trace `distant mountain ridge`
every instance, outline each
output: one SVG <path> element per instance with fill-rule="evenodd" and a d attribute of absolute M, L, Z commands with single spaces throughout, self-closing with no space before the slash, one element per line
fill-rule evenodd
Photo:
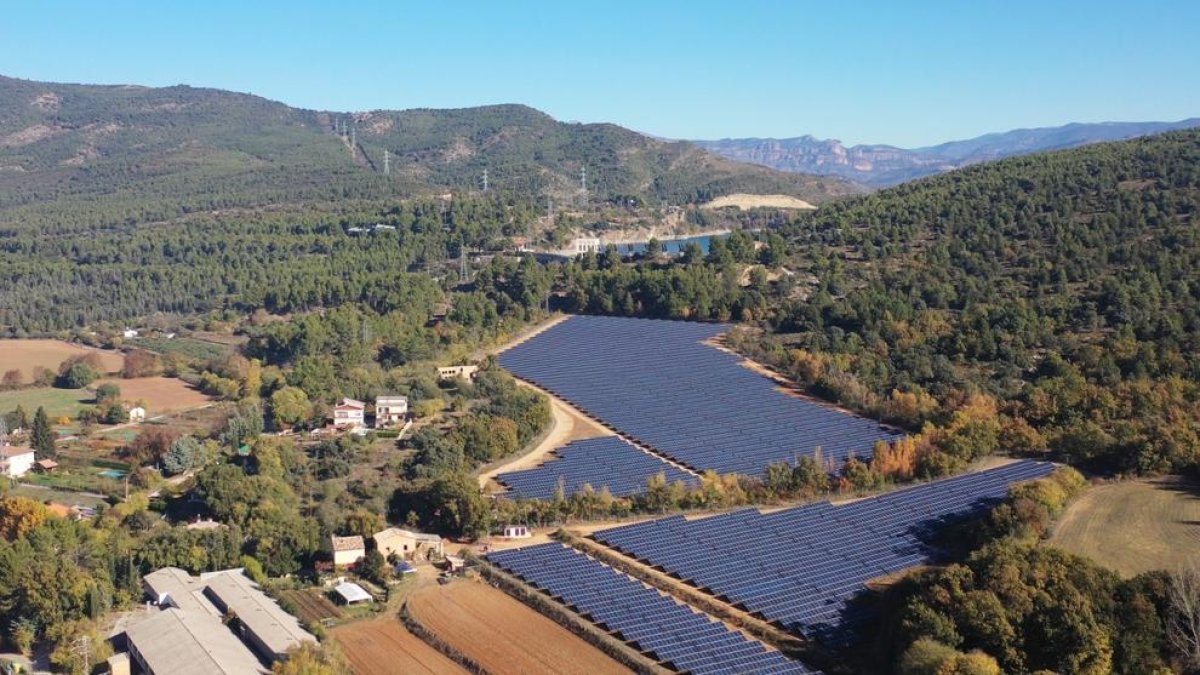
<path fill-rule="evenodd" d="M 252 95 L 204 88 L 43 83 L 0 76 L 0 225 L 34 215 L 100 223 L 133 223 L 166 219 L 190 212 L 357 199 L 370 201 L 480 190 L 485 169 L 490 189 L 537 196 L 576 196 L 586 167 L 588 192 L 594 202 L 633 196 L 676 204 L 698 202 L 733 193 L 786 194 L 814 203 L 862 189 L 842 179 L 793 174 L 729 160 L 685 142 L 663 142 L 612 124 L 569 124 L 523 105 L 497 105 L 455 110 L 417 110 L 340 113 L 299 109 Z"/>
<path fill-rule="evenodd" d="M 1037 152 L 1069 148 L 1100 142 L 1123 140 L 1167 131 L 1200 127 L 1200 117 L 1174 122 L 1130 122 L 1074 123 L 1056 127 L 1011 130 L 922 148 L 906 149 L 888 145 L 862 145 L 846 146 L 834 139 L 819 139 L 809 135 L 787 139 L 753 138 L 692 141 L 698 145 L 730 159 L 757 164 L 785 171 L 842 177 L 864 185 L 884 187 L 982 162 Z"/>

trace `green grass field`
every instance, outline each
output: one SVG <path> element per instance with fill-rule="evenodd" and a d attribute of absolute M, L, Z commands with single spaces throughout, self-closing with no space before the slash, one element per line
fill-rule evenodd
<path fill-rule="evenodd" d="M 31 418 L 38 407 L 44 407 L 52 422 L 56 417 L 77 415 L 80 409 L 92 404 L 95 395 L 86 389 L 74 390 L 45 387 L 0 392 L 0 412 L 6 413 L 22 406 Z"/>
<path fill-rule="evenodd" d="M 1200 485 L 1175 478 L 1169 478 L 1132 480 L 1093 487 L 1071 505 L 1056 526 L 1049 541 L 1051 545 L 1088 557 L 1128 577 L 1151 570 L 1176 570 L 1200 552 Z"/>
<path fill-rule="evenodd" d="M 17 485 L 10 490 L 10 494 L 35 500 L 40 502 L 53 501 L 70 505 L 77 504 L 94 508 L 99 505 L 106 503 L 105 500 L 72 491 L 55 489 L 29 485 Z"/>
<path fill-rule="evenodd" d="M 173 353 L 182 355 L 194 361 L 209 361 L 229 354 L 232 350 L 229 346 L 198 339 L 185 337 L 169 338 L 137 338 L 131 342 L 135 345 L 151 351 L 163 354 Z"/>

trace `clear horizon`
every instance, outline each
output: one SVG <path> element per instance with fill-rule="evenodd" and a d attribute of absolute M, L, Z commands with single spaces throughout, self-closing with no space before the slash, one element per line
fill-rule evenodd
<path fill-rule="evenodd" d="M 1052 127 L 1069 123 L 1173 121 L 1200 116 L 1200 89 L 1186 85 L 1200 68 L 1200 52 L 1191 33 L 1200 22 L 1200 3 L 1091 3 L 1077 8 L 1033 3 L 923 3 L 902 7 L 849 6 L 749 1 L 731 5 L 710 2 L 610 3 L 603 10 L 552 3 L 460 4 L 451 9 L 413 3 L 360 2 L 349 13 L 311 2 L 241 4 L 226 0 L 197 5 L 146 8 L 128 0 L 102 4 L 53 0 L 10 7 L 0 31 L 0 75 L 43 81 L 160 86 L 183 84 L 245 92 L 304 108 L 341 111 L 420 108 L 455 108 L 504 103 L 527 104 L 563 121 L 609 122 L 659 137 L 689 139 L 818 137 L 847 143 L 920 147 L 1019 128 Z"/>

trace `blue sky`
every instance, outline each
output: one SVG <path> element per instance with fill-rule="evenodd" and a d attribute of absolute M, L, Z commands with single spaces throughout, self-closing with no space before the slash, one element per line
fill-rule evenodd
<path fill-rule="evenodd" d="M 881 142 L 911 147 L 1020 127 L 1058 125 L 1066 122 L 1170 120 L 1200 115 L 1200 2 L 1017 1 L 875 2 L 730 1 L 554 2 L 304 2 L 28 0 L 6 3 L 0 23 L 0 74 L 37 80 L 158 85 L 184 83 L 250 92 L 298 106 L 334 110 L 465 106 L 506 102 L 526 103 L 565 120 L 612 122 L 657 135 L 678 138 L 817 135 L 852 142 Z"/>

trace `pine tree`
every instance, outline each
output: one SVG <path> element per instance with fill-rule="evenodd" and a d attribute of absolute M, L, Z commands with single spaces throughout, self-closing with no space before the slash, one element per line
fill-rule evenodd
<path fill-rule="evenodd" d="M 34 417 L 31 434 L 31 444 L 37 455 L 43 458 L 53 458 L 57 456 L 55 441 L 55 436 L 44 408 L 39 406 Z"/>

